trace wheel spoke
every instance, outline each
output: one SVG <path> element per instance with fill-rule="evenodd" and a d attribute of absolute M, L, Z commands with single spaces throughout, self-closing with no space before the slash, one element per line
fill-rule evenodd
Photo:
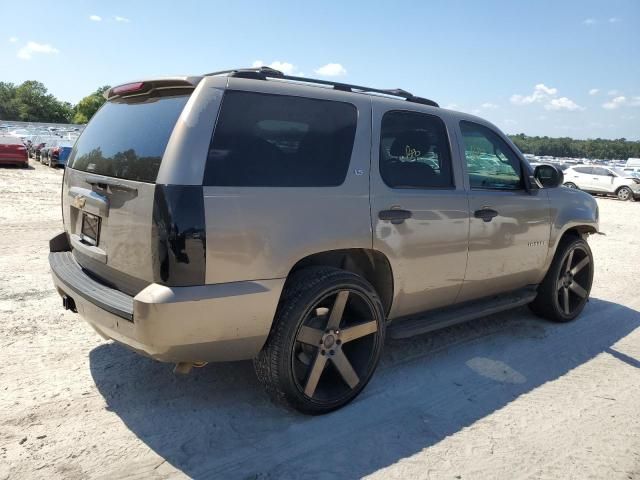
<path fill-rule="evenodd" d="M 569 297 L 569 290 L 568 288 L 564 288 L 562 292 L 563 292 L 563 309 L 565 314 L 568 315 L 570 314 Z"/>
<path fill-rule="evenodd" d="M 571 274 L 575 276 L 576 274 L 582 270 L 585 266 L 589 264 L 590 260 L 588 256 L 587 256 L 575 265 L 570 271 Z"/>
<path fill-rule="evenodd" d="M 305 395 L 309 397 L 313 397 L 319 380 L 322 373 L 326 364 L 327 358 L 325 355 L 322 355 L 319 350 L 309 373 L 306 384 L 304 390 Z"/>
<path fill-rule="evenodd" d="M 340 338 L 343 343 L 347 343 L 348 342 L 367 335 L 377 332 L 378 327 L 377 322 L 374 320 L 344 329 L 340 334 Z"/>
<path fill-rule="evenodd" d="M 341 321 L 349 294 L 349 291 L 345 290 L 341 290 L 337 295 L 333 307 L 332 307 L 327 327 L 328 330 L 334 330 L 338 329 Z"/>
<path fill-rule="evenodd" d="M 565 273 L 569 273 L 571 269 L 571 265 L 573 260 L 574 251 L 576 250 L 571 250 L 567 259 L 566 270 L 565 268 Z"/>
<path fill-rule="evenodd" d="M 338 350 L 331 358 L 338 371 L 344 380 L 349 386 L 350 388 L 354 388 L 359 382 L 359 378 L 357 374 L 354 370 L 346 356 L 342 350 Z"/>
<path fill-rule="evenodd" d="M 587 291 L 576 282 L 574 281 L 569 285 L 569 289 L 570 289 L 575 293 L 582 298 L 586 298 L 587 296 Z"/>
<path fill-rule="evenodd" d="M 323 331 L 310 327 L 306 326 L 302 326 L 299 332 L 296 340 L 303 343 L 317 347 L 322 339 Z"/>

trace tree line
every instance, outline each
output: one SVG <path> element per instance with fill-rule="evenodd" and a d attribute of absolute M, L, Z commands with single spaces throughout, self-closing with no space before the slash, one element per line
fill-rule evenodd
<path fill-rule="evenodd" d="M 0 81 L 0 120 L 32 122 L 86 124 L 105 101 L 103 93 L 111 87 L 103 86 L 85 97 L 76 105 L 56 99 L 41 82 L 30 80 L 18 85 Z M 624 138 L 611 140 L 598 138 L 585 140 L 579 140 L 566 137 L 559 138 L 530 136 L 521 133 L 509 136 L 522 152 L 539 156 L 567 157 L 597 159 L 626 159 L 630 157 L 640 158 L 640 141 L 629 141 Z"/>
<path fill-rule="evenodd" d="M 530 136 L 521 133 L 509 136 L 519 149 L 524 153 L 544 156 L 598 159 L 617 159 L 640 158 L 640 141 L 630 141 L 623 138 L 611 140 L 598 138 L 594 139 L 580 140 L 564 137 L 558 138 Z"/>
<path fill-rule="evenodd" d="M 58 100 L 54 95 L 50 94 L 44 84 L 33 80 L 28 80 L 19 85 L 6 82 L 0 82 L 0 120 L 30 122 L 59 123 L 67 123 L 82 124 L 87 123 L 92 116 L 105 101 L 103 93 L 111 87 L 104 86 L 80 100 L 76 105 Z"/>

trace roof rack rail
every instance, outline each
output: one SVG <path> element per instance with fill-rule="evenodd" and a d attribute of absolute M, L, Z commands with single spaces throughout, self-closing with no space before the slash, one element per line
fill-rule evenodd
<path fill-rule="evenodd" d="M 254 68 L 241 68 L 208 73 L 203 76 L 221 75 L 225 74 L 232 77 L 257 79 L 264 80 L 271 78 L 281 79 L 313 84 L 325 85 L 330 86 L 337 90 L 350 92 L 375 93 L 403 98 L 407 101 L 436 107 L 440 107 L 435 101 L 425 98 L 416 96 L 406 90 L 400 89 L 379 89 L 368 87 L 311 78 L 287 75 L 280 71 L 269 67 L 262 66 Z"/>

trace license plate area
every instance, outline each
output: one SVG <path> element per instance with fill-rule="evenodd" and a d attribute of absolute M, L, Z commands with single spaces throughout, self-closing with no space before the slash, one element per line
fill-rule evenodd
<path fill-rule="evenodd" d="M 81 240 L 88 244 L 93 246 L 97 246 L 99 242 L 101 219 L 100 217 L 83 211 L 82 217 L 81 234 L 80 236 Z"/>

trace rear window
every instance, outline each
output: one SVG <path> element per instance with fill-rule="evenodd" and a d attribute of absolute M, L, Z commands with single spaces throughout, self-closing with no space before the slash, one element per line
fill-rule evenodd
<path fill-rule="evenodd" d="M 165 149 L 176 122 L 189 97 L 185 96 L 152 98 L 142 102 L 131 103 L 107 102 L 93 117 L 78 140 L 69 160 L 69 166 L 74 169 L 96 174 L 125 179 L 151 183 L 155 182 Z"/>
<path fill-rule="evenodd" d="M 353 147 L 357 121 L 357 109 L 351 104 L 340 102 L 288 96 L 236 91 L 226 91 L 209 151 L 203 185 L 214 186 L 291 187 L 334 186 L 342 184 L 346 176 Z"/>

